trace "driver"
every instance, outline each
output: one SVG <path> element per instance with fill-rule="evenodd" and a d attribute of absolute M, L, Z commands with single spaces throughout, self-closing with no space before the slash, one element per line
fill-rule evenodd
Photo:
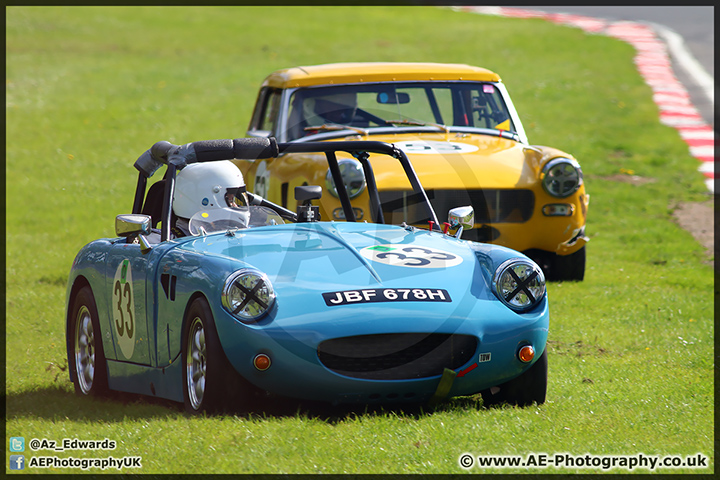
<path fill-rule="evenodd" d="M 351 124 L 357 108 L 357 95 L 354 91 L 336 94 L 328 95 L 316 98 L 313 110 L 315 114 L 319 116 L 327 123 L 340 124 Z"/>
<path fill-rule="evenodd" d="M 175 185 L 173 201 L 173 211 L 177 218 L 174 229 L 175 233 L 180 236 L 188 236 L 191 230 L 189 223 L 192 217 L 201 212 L 209 213 L 219 209 L 238 209 L 236 227 L 243 228 L 247 226 L 247 208 L 241 208 L 249 205 L 245 184 L 242 174 L 235 164 L 228 160 L 202 163 L 193 163 L 186 166 L 177 174 Z M 243 210 L 244 215 L 239 211 Z"/>

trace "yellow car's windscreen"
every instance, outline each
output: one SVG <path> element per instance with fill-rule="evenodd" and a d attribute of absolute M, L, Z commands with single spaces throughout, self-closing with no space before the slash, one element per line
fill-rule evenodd
<path fill-rule="evenodd" d="M 289 121 L 287 127 L 289 140 L 344 126 L 368 129 L 376 127 L 441 125 L 449 127 L 465 127 L 485 129 L 516 131 L 501 93 L 493 83 L 458 82 L 390 82 L 302 88 L 294 92 L 290 101 Z"/>

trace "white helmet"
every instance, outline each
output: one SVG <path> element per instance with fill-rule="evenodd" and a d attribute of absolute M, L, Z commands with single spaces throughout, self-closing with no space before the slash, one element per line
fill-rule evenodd
<path fill-rule="evenodd" d="M 201 210 L 230 207 L 237 203 L 234 198 L 244 199 L 245 184 L 242 174 L 236 165 L 229 161 L 214 161 L 205 163 L 193 163 L 186 166 L 177 174 L 174 191 L 173 210 L 176 216 L 188 219 Z"/>

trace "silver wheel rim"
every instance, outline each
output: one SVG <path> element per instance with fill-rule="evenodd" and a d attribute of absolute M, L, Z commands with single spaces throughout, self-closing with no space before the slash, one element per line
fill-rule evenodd
<path fill-rule="evenodd" d="M 79 387 L 84 394 L 88 394 L 92 387 L 94 378 L 95 366 L 95 339 L 91 316 L 87 306 L 83 305 L 78 312 L 76 319 L 75 330 L 75 366 Z"/>
<path fill-rule="evenodd" d="M 201 406 L 204 396 L 206 376 L 206 347 L 204 330 L 201 318 L 196 317 L 192 322 L 191 326 L 188 333 L 187 343 L 186 372 L 188 397 L 191 405 L 194 410 L 198 410 Z"/>

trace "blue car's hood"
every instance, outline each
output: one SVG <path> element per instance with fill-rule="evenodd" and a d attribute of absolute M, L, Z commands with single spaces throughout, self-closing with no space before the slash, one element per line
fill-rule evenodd
<path fill-rule="evenodd" d="M 478 308 L 491 315 L 502 316 L 511 312 L 497 300 L 489 287 L 495 267 L 509 258 L 523 255 L 503 247 L 464 241 L 438 232 L 387 225 L 341 222 L 320 222 L 316 223 L 289 224 L 238 230 L 234 236 L 215 234 L 196 238 L 182 243 L 179 248 L 226 259 L 229 271 L 251 266 L 267 274 L 277 295 L 279 312 L 272 318 L 285 318 L 284 322 L 301 323 L 320 319 L 317 313 L 335 314 L 341 304 L 379 302 L 372 306 L 382 309 L 392 308 L 398 316 L 416 316 L 420 311 L 426 319 L 447 317 L 447 306 L 454 312 L 459 304 L 464 306 L 461 310 Z M 379 311 L 367 304 L 365 309 L 352 309 L 354 314 Z M 402 302 L 387 297 L 403 296 L 402 300 L 416 300 L 425 296 L 427 301 Z"/>
<path fill-rule="evenodd" d="M 335 222 L 317 223 L 293 224 L 240 230 L 233 236 L 218 234 L 201 237 L 182 244 L 181 249 L 237 260 L 261 270 L 269 277 L 276 289 L 282 289 L 284 285 L 300 285 L 310 290 L 340 290 L 364 288 L 442 288 L 451 284 L 462 284 L 467 288 L 472 277 L 477 282 L 486 283 L 493 266 L 518 253 L 501 247 L 461 241 L 438 232 L 375 224 Z"/>

